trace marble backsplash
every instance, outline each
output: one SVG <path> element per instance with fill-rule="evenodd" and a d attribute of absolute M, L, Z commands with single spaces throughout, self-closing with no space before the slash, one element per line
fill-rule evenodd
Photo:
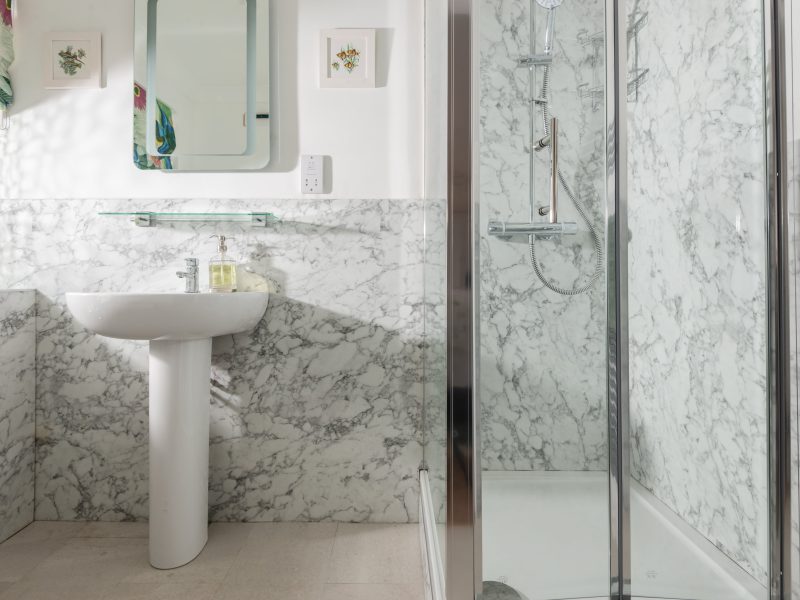
<path fill-rule="evenodd" d="M 517 66 L 517 59 L 530 53 L 532 5 L 536 52 L 542 52 L 547 11 L 529 0 L 482 0 L 480 7 L 480 374 L 482 458 L 485 470 L 603 470 L 608 468 L 605 349 L 606 297 L 602 278 L 590 292 L 572 297 L 560 296 L 544 287 L 531 268 L 528 243 L 513 243 L 486 235 L 488 220 L 525 221 L 530 220 L 530 191 L 533 184 L 537 206 L 548 204 L 549 159 L 546 151 L 536 155 L 535 178 L 532 184 L 529 165 L 531 138 L 544 136 L 539 108 L 530 116 L 530 70 Z M 580 93 L 604 85 L 603 51 L 604 3 L 595 0 L 564 3 L 557 9 L 556 40 L 550 86 L 552 114 L 561 119 L 560 164 L 564 176 L 584 204 L 601 237 L 604 231 L 605 119 L 602 102 Z M 585 283 L 593 273 L 596 259 L 591 238 L 582 221 L 580 234 L 558 242 L 538 242 L 537 251 L 546 274 L 561 286 L 569 288 Z M 562 220 L 581 222 L 566 194 L 561 190 L 559 212 Z M 537 83 L 532 94 L 539 97 L 543 71 L 536 69 Z"/>
<path fill-rule="evenodd" d="M 36 339 L 35 292 L 30 290 L 0 291 L 0 543 L 30 523 L 34 516 L 34 419 L 35 397 L 35 345 Z"/>
<path fill-rule="evenodd" d="M 181 291 L 183 283 L 174 276 L 186 256 L 196 256 L 204 265 L 214 252 L 213 232 L 232 236 L 232 254 L 269 281 L 272 293 L 267 314 L 254 332 L 214 340 L 210 467 L 210 517 L 218 521 L 316 520 L 402 522 L 418 519 L 418 471 L 421 461 L 423 282 L 422 202 L 412 201 L 301 200 L 258 202 L 228 201 L 74 201 L 4 201 L 0 233 L 5 241 L 0 262 L 0 287 L 38 290 L 36 518 L 48 520 L 138 520 L 147 518 L 147 343 L 107 339 L 89 333 L 72 319 L 63 302 L 66 291 Z M 99 216 L 97 212 L 132 209 L 147 211 L 273 210 L 282 222 L 266 230 L 236 225 L 177 224 L 169 227 L 137 228 L 122 218 Z"/>
<path fill-rule="evenodd" d="M 763 59 L 761 3 L 754 0 L 661 3 L 650 0 L 639 0 L 630 6 L 648 19 L 638 38 L 638 65 L 650 70 L 636 102 L 629 102 L 629 224 L 632 234 L 629 255 L 631 412 L 633 476 L 686 521 L 762 582 L 768 579 L 768 435 L 766 373 L 766 275 Z"/>

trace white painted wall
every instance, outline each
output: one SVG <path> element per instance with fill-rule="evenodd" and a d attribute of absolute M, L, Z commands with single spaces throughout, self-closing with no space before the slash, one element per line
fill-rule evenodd
<path fill-rule="evenodd" d="M 425 0 L 425 187 L 425 195 L 427 199 L 439 200 L 447 198 L 448 115 L 448 3 L 444 0 Z"/>
<path fill-rule="evenodd" d="M 419 198 L 423 196 L 424 162 L 424 0 L 272 0 L 273 98 L 274 131 L 279 140 L 273 151 L 273 163 L 263 172 L 201 174 L 141 172 L 132 163 L 132 110 L 133 0 L 27 0 L 20 2 L 15 26 L 17 59 L 13 72 L 18 99 L 12 114 L 12 132 L 0 136 L 0 198 L 299 198 L 299 156 L 306 153 L 330 155 L 333 162 L 332 197 L 357 199 L 380 198 L 392 199 Z M 378 27 L 378 88 L 374 90 L 323 90 L 318 87 L 319 31 L 337 27 Z M 104 89 L 54 91 L 42 89 L 43 33 L 50 31 L 84 31 L 100 30 L 104 36 Z"/>

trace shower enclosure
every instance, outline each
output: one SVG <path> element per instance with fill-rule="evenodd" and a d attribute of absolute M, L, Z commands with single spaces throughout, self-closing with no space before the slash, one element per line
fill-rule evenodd
<path fill-rule="evenodd" d="M 791 28 L 791 4 L 782 0 L 451 0 L 427 2 L 428 180 L 426 222 L 425 461 L 422 502 L 429 577 L 435 599 L 671 598 L 707 600 L 791 598 L 798 572 L 796 383 L 794 194 Z M 447 155 L 447 179 L 437 180 L 437 156 Z"/>

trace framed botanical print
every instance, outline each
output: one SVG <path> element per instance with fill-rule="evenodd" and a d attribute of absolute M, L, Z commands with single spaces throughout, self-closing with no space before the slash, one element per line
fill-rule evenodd
<path fill-rule="evenodd" d="M 376 29 L 333 29 L 322 31 L 321 38 L 321 61 L 320 86 L 324 88 L 376 88 Z"/>
<path fill-rule="evenodd" d="M 100 32 L 58 32 L 45 34 L 45 61 L 44 84 L 47 89 L 96 88 L 101 87 L 102 54 L 101 37 Z"/>

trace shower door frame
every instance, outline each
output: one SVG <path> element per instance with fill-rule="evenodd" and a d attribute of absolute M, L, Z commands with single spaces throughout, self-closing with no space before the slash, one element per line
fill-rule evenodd
<path fill-rule="evenodd" d="M 451 600 L 475 600 L 482 588 L 482 566 L 479 410 L 477 395 L 477 321 L 475 314 L 478 278 L 474 272 L 478 235 L 476 180 L 473 176 L 478 112 L 473 110 L 477 79 L 474 41 L 477 31 L 473 0 L 448 0 L 448 141 L 447 264 L 447 453 L 446 575 L 446 596 Z"/>
<path fill-rule="evenodd" d="M 768 304 L 768 408 L 769 412 L 770 540 L 770 598 L 790 600 L 792 593 L 792 503 L 793 499 L 791 441 L 792 386 L 791 363 L 792 340 L 791 331 L 792 316 L 791 297 L 790 250 L 791 230 L 789 216 L 793 201 L 790 191 L 790 120 L 787 106 L 793 83 L 789 60 L 791 43 L 791 21 L 786 17 L 790 4 L 785 0 L 763 0 L 764 47 L 766 162 L 768 209 L 767 216 L 768 268 L 767 294 Z"/>
<path fill-rule="evenodd" d="M 447 349 L 447 529 L 446 586 L 448 600 L 476 600 L 482 585 L 480 446 L 480 409 L 477 395 L 478 281 L 476 260 L 479 236 L 476 156 L 478 123 L 476 104 L 478 74 L 476 0 L 449 0 L 448 102 Z M 793 84 L 787 56 L 790 43 L 787 0 L 763 0 L 766 158 L 768 212 L 765 226 L 768 236 L 768 364 L 770 519 L 770 600 L 790 600 L 792 583 L 791 507 L 793 502 L 791 452 L 791 410 L 792 406 L 790 257 L 789 126 L 787 100 Z M 609 599 L 631 599 L 630 466 L 628 309 L 627 62 L 627 0 L 606 0 L 606 114 L 607 122 L 606 185 L 607 211 L 607 391 L 608 395 L 610 568 Z"/>
<path fill-rule="evenodd" d="M 767 277 L 767 382 L 769 501 L 769 594 L 770 600 L 790 600 L 792 596 L 792 505 L 800 492 L 792 488 L 792 434 L 792 394 L 792 305 L 790 263 L 791 226 L 789 217 L 794 201 L 789 184 L 793 171 L 798 165 L 790 164 L 790 130 L 792 126 L 787 105 L 793 86 L 791 63 L 791 23 L 786 15 L 792 8 L 788 0 L 762 0 L 763 24 L 766 189 L 767 215 L 765 226 L 768 246 Z M 628 324 L 628 221 L 627 72 L 627 0 L 606 0 L 607 154 L 608 330 L 609 483 L 611 579 L 610 598 L 630 600 L 631 594 L 630 463 L 631 465 Z"/>
<path fill-rule="evenodd" d="M 765 127 L 765 155 L 767 179 L 767 217 L 765 225 L 768 244 L 767 285 L 767 392 L 769 471 L 769 595 L 771 600 L 790 600 L 792 591 L 792 503 L 799 493 L 792 489 L 792 431 L 791 325 L 792 321 L 790 255 L 791 230 L 789 217 L 793 201 L 789 188 L 792 169 L 790 163 L 790 121 L 787 106 L 793 83 L 789 49 L 791 45 L 791 23 L 786 17 L 791 5 L 785 0 L 763 0 L 763 28 Z M 627 0 L 606 0 L 606 37 L 608 156 L 607 174 L 608 320 L 609 505 L 610 511 L 611 598 L 631 599 L 630 466 L 631 462 L 630 429 L 628 302 L 628 221 L 627 72 Z"/>
<path fill-rule="evenodd" d="M 610 572 L 609 595 L 612 599 L 628 600 L 631 596 L 630 449 L 628 297 L 628 259 L 627 116 L 627 0 L 605 0 L 606 30 L 606 161 L 607 325 L 607 400 L 609 455 L 608 483 L 609 487 L 609 540 Z"/>

